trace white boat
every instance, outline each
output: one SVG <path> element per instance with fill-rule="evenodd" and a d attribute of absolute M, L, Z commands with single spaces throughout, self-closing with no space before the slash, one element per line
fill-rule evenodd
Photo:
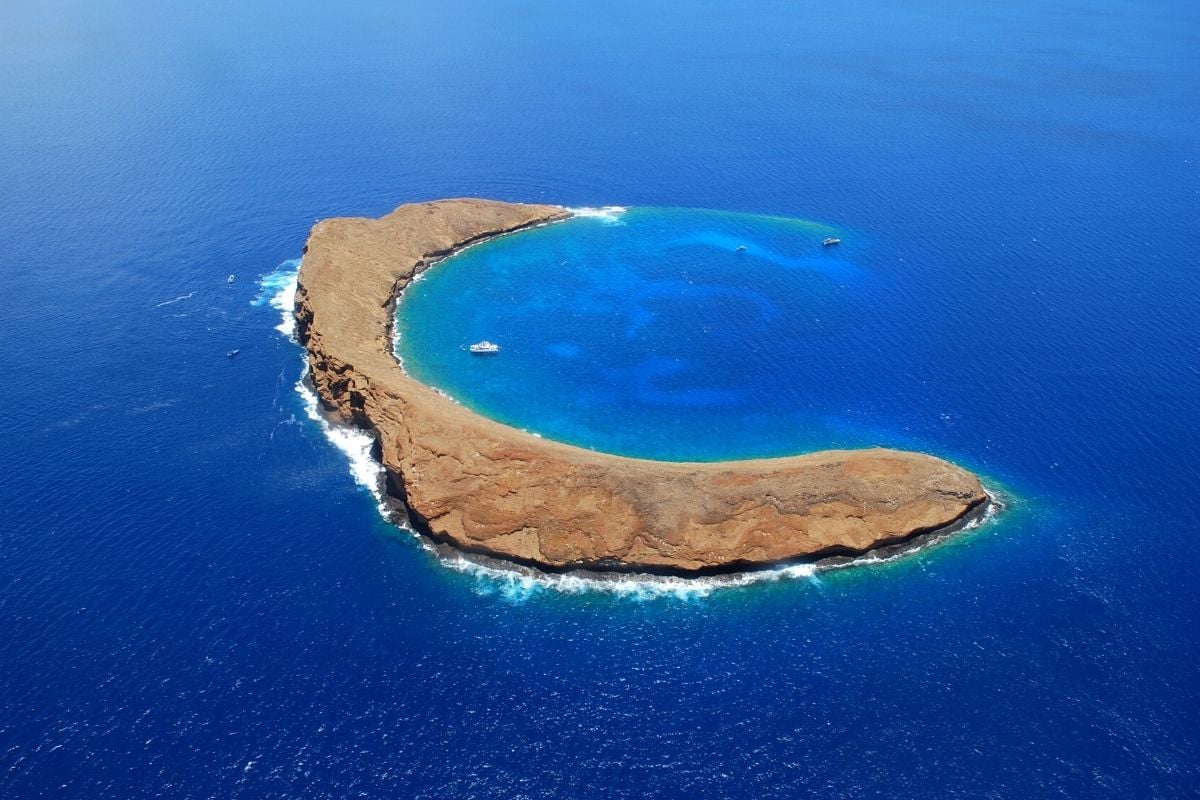
<path fill-rule="evenodd" d="M 494 354 L 499 352 L 500 345 L 484 340 L 469 346 L 470 352 L 476 354 Z"/>
<path fill-rule="evenodd" d="M 823 240 L 822 245 L 827 247 L 840 244 L 841 241 L 840 238 L 832 237 L 828 237 Z"/>

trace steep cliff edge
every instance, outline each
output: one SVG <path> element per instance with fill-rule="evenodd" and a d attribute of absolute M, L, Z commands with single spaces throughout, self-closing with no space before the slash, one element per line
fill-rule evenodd
<path fill-rule="evenodd" d="M 377 435 L 390 492 L 405 503 L 415 526 L 427 535 L 472 552 L 555 570 L 578 568 L 690 573 L 743 569 L 790 561 L 860 553 L 959 522 L 988 501 L 977 477 L 945 461 L 923 454 L 881 449 L 822 452 L 786 458 L 715 463 L 658 462 L 607 455 L 544 440 L 478 416 L 404 373 L 392 353 L 391 324 L 396 294 L 433 261 L 477 240 L 567 217 L 563 208 L 464 199 L 406 205 L 379 219 L 337 218 L 316 223 L 306 245 L 296 298 L 297 334 L 307 351 L 312 381 L 325 408 Z"/>

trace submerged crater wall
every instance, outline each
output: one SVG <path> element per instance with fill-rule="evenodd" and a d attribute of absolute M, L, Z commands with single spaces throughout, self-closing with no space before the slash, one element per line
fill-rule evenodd
<path fill-rule="evenodd" d="M 827 451 L 792 457 L 712 463 L 659 462 L 609 455 L 546 440 L 481 417 L 406 374 L 392 352 L 391 329 L 396 295 L 432 262 L 476 241 L 570 216 L 562 207 L 460 199 L 405 205 L 380 219 L 338 218 L 319 221 L 308 236 L 296 294 L 297 336 L 306 349 L 311 378 L 323 405 L 345 421 L 368 429 L 377 437 L 389 493 L 404 503 L 414 527 L 424 534 L 467 551 L 551 570 L 584 569 L 682 573 L 713 573 L 864 552 L 958 523 L 987 503 L 987 494 L 974 474 L 926 454 L 880 449 Z"/>

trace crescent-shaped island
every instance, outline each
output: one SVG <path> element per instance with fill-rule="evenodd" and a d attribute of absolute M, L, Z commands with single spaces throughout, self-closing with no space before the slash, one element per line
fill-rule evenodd
<path fill-rule="evenodd" d="M 312 383 L 323 405 L 343 421 L 370 431 L 376 439 L 388 494 L 404 505 L 411 526 L 427 537 L 467 552 L 552 571 L 577 569 L 692 575 L 730 572 L 865 553 L 965 523 L 986 508 L 989 498 L 976 475 L 927 454 L 881 449 L 827 451 L 790 457 L 709 463 L 651 461 L 605 454 L 544 439 L 480 416 L 407 374 L 393 353 L 392 328 L 396 299 L 411 280 L 438 260 L 484 239 L 570 217 L 563 207 L 458 199 L 405 205 L 379 219 L 337 218 L 320 221 L 311 230 L 300 269 L 296 298 L 297 336 L 306 349 Z"/>

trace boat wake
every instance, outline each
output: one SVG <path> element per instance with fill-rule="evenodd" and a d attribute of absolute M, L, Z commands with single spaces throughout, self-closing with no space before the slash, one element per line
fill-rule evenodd
<path fill-rule="evenodd" d="M 189 299 L 194 296 L 194 292 L 190 292 L 185 295 L 180 295 L 173 298 L 155 304 L 156 308 L 172 305 Z"/>
<path fill-rule="evenodd" d="M 1006 504 L 1001 496 L 989 490 L 990 502 L 984 512 L 958 528 L 921 537 L 919 541 L 851 558 L 838 558 L 815 563 L 793 564 L 721 576 L 685 577 L 586 572 L 555 574 L 478 558 L 436 546 L 410 528 L 395 522 L 394 506 L 384 492 L 384 466 L 373 456 L 375 437 L 364 431 L 332 421 L 321 411 L 319 399 L 307 381 L 307 364 L 293 387 L 303 405 L 307 417 L 315 423 L 330 442 L 345 455 L 352 479 L 372 496 L 381 515 L 414 538 L 424 549 L 437 554 L 446 567 L 475 579 L 474 591 L 481 596 L 497 596 L 509 602 L 522 602 L 545 592 L 574 595 L 598 592 L 631 601 L 646 601 L 666 598 L 683 601 L 699 600 L 721 590 L 787 581 L 805 580 L 818 585 L 824 572 L 846 568 L 885 564 L 927 549 L 964 530 L 977 528 L 994 518 Z M 300 259 L 291 259 L 280 264 L 276 270 L 261 277 L 259 294 L 251 303 L 260 307 L 268 305 L 281 312 L 281 320 L 275 329 L 295 342 L 293 311 Z"/>

